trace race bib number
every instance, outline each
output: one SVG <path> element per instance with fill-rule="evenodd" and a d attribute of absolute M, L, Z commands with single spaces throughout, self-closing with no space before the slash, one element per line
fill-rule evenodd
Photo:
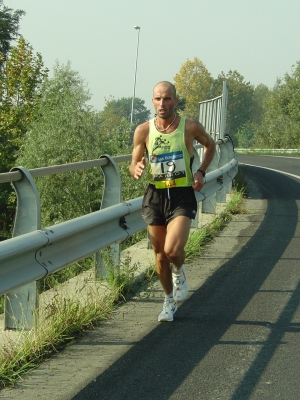
<path fill-rule="evenodd" d="M 151 167 L 151 170 L 154 181 L 157 188 L 164 188 L 176 186 L 185 186 L 187 183 L 187 177 L 186 169 L 183 152 L 181 150 L 179 151 L 157 155 L 150 155 L 149 159 Z"/>

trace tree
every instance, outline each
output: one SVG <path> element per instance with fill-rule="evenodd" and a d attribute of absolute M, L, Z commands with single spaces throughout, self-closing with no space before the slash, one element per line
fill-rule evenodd
<path fill-rule="evenodd" d="M 286 73 L 283 79 L 278 79 L 273 89 L 270 93 L 266 102 L 263 122 L 257 134 L 256 142 L 258 146 L 266 148 L 300 148 L 300 137 L 299 133 L 300 129 L 300 114 L 299 110 L 300 98 L 300 61 L 298 61 L 292 69 L 292 73 L 290 74 Z"/>
<path fill-rule="evenodd" d="M 101 114 L 101 119 L 105 120 L 106 116 L 115 114 L 118 118 L 125 118 L 129 123 L 131 119 L 132 99 L 131 97 L 125 98 L 124 97 L 120 99 L 116 100 L 112 97 L 105 100 L 105 106 Z M 133 119 L 133 124 L 132 131 L 134 131 L 135 127 L 140 124 L 146 121 L 150 118 L 151 111 L 145 107 L 145 101 L 139 98 L 134 98 Z"/>
<path fill-rule="evenodd" d="M 235 144 L 240 148 L 250 148 L 254 145 L 255 141 L 255 136 L 257 129 L 257 125 L 251 122 L 248 122 L 248 123 L 241 127 L 241 129 L 236 133 L 235 138 Z"/>
<path fill-rule="evenodd" d="M 264 118 L 266 106 L 270 93 L 270 92 L 269 88 L 265 85 L 263 84 L 259 84 L 261 85 L 256 86 L 254 90 L 254 95 L 253 99 L 254 101 L 252 117 L 252 121 L 256 126 L 260 126 L 262 123 Z"/>
<path fill-rule="evenodd" d="M 216 97 L 222 94 L 223 83 L 226 79 L 228 90 L 227 113 L 226 130 L 233 138 L 235 145 L 237 145 L 237 133 L 247 124 L 252 122 L 252 117 L 254 102 L 253 95 L 254 97 L 254 88 L 249 82 L 245 82 L 243 77 L 239 72 L 230 70 L 226 75 L 223 71 L 219 74 L 217 79 L 214 80 L 211 90 L 212 97 Z"/>
<path fill-rule="evenodd" d="M 32 47 L 21 37 L 16 46 L 12 47 L 9 55 L 0 73 L 0 149 L 1 155 L 0 168 L 0 172 L 7 172 L 14 164 L 17 150 L 19 149 L 28 126 L 33 118 L 38 99 L 36 92 L 47 75 L 48 70 L 44 68 L 42 58 L 40 54 L 34 55 Z"/>
<path fill-rule="evenodd" d="M 41 54 L 34 55 L 32 48 L 23 38 L 20 38 L 15 46 L 12 47 L 0 72 L 0 173 L 9 171 L 15 164 L 17 153 L 30 123 L 33 119 L 38 99 L 35 93 L 47 75 L 47 69 L 44 69 Z M 1 184 L 0 189 L 0 232 L 7 232 L 10 228 L 14 212 L 14 200 L 12 187 L 8 184 Z"/>
<path fill-rule="evenodd" d="M 25 12 L 21 10 L 13 10 L 7 7 L 0 5 L 0 71 L 3 66 L 4 62 L 5 62 L 11 46 L 11 42 L 18 38 L 19 23 L 22 16 L 25 15 Z"/>
<path fill-rule="evenodd" d="M 183 114 L 187 117 L 195 119 L 198 119 L 198 103 L 209 98 L 210 94 L 210 88 L 213 81 L 211 75 L 206 68 L 202 62 L 196 56 L 193 61 L 187 60 L 181 67 L 178 73 L 174 76 L 174 81 L 178 96 L 184 98 L 186 102 L 186 106 L 183 113 L 181 110 L 179 114 Z"/>

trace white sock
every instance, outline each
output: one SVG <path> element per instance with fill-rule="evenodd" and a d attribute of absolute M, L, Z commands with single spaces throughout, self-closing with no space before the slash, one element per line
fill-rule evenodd
<path fill-rule="evenodd" d="M 172 293 L 168 295 L 166 293 L 165 296 L 165 301 L 168 302 L 174 302 L 174 300 L 173 293 Z"/>
<path fill-rule="evenodd" d="M 177 275 L 180 275 L 184 266 L 183 264 L 180 268 L 180 269 L 177 270 L 173 265 L 172 269 L 172 272 Z"/>

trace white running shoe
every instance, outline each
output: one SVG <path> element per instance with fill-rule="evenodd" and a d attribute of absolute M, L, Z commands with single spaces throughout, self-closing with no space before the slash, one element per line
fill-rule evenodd
<path fill-rule="evenodd" d="M 188 291 L 187 280 L 186 282 L 185 266 L 183 266 L 180 274 L 177 274 L 174 272 L 175 270 L 173 266 L 172 271 L 173 291 L 173 296 L 175 301 L 182 301 L 187 297 Z"/>
<path fill-rule="evenodd" d="M 163 305 L 163 309 L 161 313 L 159 314 L 158 319 L 159 322 L 169 322 L 173 321 L 173 317 L 177 309 L 176 303 L 174 302 L 165 301 Z"/>

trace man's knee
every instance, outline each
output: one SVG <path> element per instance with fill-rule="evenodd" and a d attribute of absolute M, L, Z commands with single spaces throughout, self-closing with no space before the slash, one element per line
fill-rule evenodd
<path fill-rule="evenodd" d="M 165 248 L 165 253 L 169 260 L 172 262 L 172 260 L 175 260 L 183 256 L 184 252 L 184 249 L 180 248 L 172 247 L 173 248 L 169 247 L 171 248 Z"/>
<path fill-rule="evenodd" d="M 156 252 L 155 249 L 154 249 L 156 261 L 159 263 L 163 263 L 169 260 L 168 259 L 168 258 L 164 251 L 160 251 Z"/>

